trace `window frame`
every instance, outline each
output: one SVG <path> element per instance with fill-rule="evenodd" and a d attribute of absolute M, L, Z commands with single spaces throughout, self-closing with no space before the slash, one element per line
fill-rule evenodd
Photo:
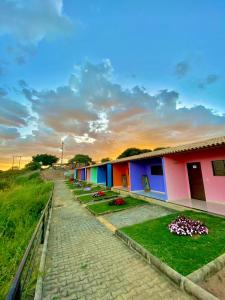
<path fill-rule="evenodd" d="M 224 160 L 222 159 L 218 160 L 213 160 L 212 163 L 213 176 L 225 176 L 225 162 L 225 158 Z M 223 162 L 224 168 L 223 172 L 224 172 L 223 174 L 216 174 L 215 162 L 218 162 L 219 161 Z"/>

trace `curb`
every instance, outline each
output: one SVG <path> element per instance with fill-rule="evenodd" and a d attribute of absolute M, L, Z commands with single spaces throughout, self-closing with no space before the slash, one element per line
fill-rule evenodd
<path fill-rule="evenodd" d="M 124 233 L 119 230 L 116 230 L 115 235 L 119 238 L 131 248 L 140 254 L 149 264 L 153 265 L 158 269 L 181 288 L 181 290 L 185 290 L 184 291 L 200 300 L 219 300 L 219 299 L 199 286 L 188 278 L 182 275 L 164 263 L 158 258 L 156 257 L 146 250 L 132 239 Z"/>
<path fill-rule="evenodd" d="M 47 226 L 45 238 L 42 253 L 39 268 L 39 274 L 37 280 L 35 291 L 35 293 L 34 300 L 40 300 L 42 299 L 43 283 L 43 276 L 44 274 L 46 257 L 47 253 L 48 241 L 50 229 L 51 218 L 52 216 L 53 204 L 52 202 L 52 206 L 50 210 L 49 218 Z"/>
<path fill-rule="evenodd" d="M 214 260 L 205 265 L 204 266 L 188 275 L 187 278 L 196 283 L 199 283 L 210 277 L 221 270 L 224 266 L 225 268 L 225 253 L 218 257 Z"/>

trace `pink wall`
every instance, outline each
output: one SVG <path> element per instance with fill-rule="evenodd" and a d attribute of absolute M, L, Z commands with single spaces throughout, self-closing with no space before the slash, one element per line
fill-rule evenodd
<path fill-rule="evenodd" d="M 86 168 L 86 181 L 90 182 L 90 168 Z"/>
<path fill-rule="evenodd" d="M 168 197 L 169 200 L 177 200 L 181 199 L 190 198 L 190 193 L 188 176 L 186 164 L 190 162 L 200 162 L 201 164 L 202 173 L 205 191 L 206 201 L 225 202 L 225 176 L 213 176 L 212 161 L 215 160 L 225 160 L 225 147 L 220 148 L 214 148 L 206 150 L 187 152 L 188 153 L 168 155 L 164 158 L 165 162 L 165 168 Z"/>

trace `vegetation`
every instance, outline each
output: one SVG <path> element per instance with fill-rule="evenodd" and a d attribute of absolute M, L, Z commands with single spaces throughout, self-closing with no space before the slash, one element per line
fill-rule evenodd
<path fill-rule="evenodd" d="M 114 197 L 118 196 L 118 193 L 113 191 L 106 191 L 104 196 L 94 198 L 92 195 L 84 195 L 79 197 L 78 200 L 83 203 L 85 203 L 91 201 L 99 201 L 108 199 Z"/>
<path fill-rule="evenodd" d="M 102 163 L 111 161 L 111 158 L 108 157 L 106 158 L 101 159 L 101 161 Z"/>
<path fill-rule="evenodd" d="M 90 188 L 92 189 L 88 190 L 81 189 L 75 190 L 73 191 L 75 195 L 81 195 L 93 193 L 98 191 L 105 190 L 105 188 L 100 186 L 96 186 L 92 187 Z"/>
<path fill-rule="evenodd" d="M 69 163 L 72 163 L 76 165 L 74 166 L 82 165 L 87 166 L 85 165 L 90 165 L 92 162 L 92 158 L 87 155 L 81 154 L 76 154 L 73 158 L 69 160 Z"/>
<path fill-rule="evenodd" d="M 59 160 L 56 156 L 48 154 L 37 154 L 37 155 L 32 157 L 32 162 L 38 163 L 44 166 L 50 166 L 54 163 L 55 163 Z"/>
<path fill-rule="evenodd" d="M 39 172 L 25 173 L 25 171 L 9 171 L 1 173 L 0 178 L 0 182 L 4 181 L 8 181 L 10 188 L 0 191 L 0 273 L 0 299 L 5 299 L 9 287 L 12 279 L 15 274 L 19 263 L 23 255 L 34 230 L 40 216 L 41 212 L 45 206 L 49 197 L 52 186 L 52 182 L 45 183 L 40 177 Z"/>
<path fill-rule="evenodd" d="M 127 157 L 140 154 L 148 152 L 149 152 L 153 151 L 149 149 L 143 149 L 133 148 L 129 148 L 124 151 L 117 157 L 118 159 Z"/>
<path fill-rule="evenodd" d="M 80 189 L 86 187 L 91 187 L 92 185 L 91 183 L 85 182 L 80 183 L 80 187 L 79 185 L 77 186 L 73 183 L 75 182 L 66 181 L 66 185 L 70 188 L 68 189 Z"/>
<path fill-rule="evenodd" d="M 152 151 L 156 151 L 166 149 L 170 147 L 158 147 L 156 148 Z"/>
<path fill-rule="evenodd" d="M 173 214 L 132 226 L 123 228 L 121 230 L 149 251 L 178 272 L 185 276 L 200 268 L 225 252 L 225 219 L 207 214 L 187 211 L 181 213 L 189 218 L 199 220 L 206 225 L 209 231 L 208 235 L 183 236 L 179 236 L 170 232 L 167 225 L 180 215 L 180 213 Z"/>
<path fill-rule="evenodd" d="M 110 202 L 106 202 L 95 204 L 91 204 L 86 207 L 94 214 L 97 215 L 104 214 L 108 213 L 122 210 L 133 207 L 139 205 L 151 205 L 146 202 L 145 201 L 130 197 L 125 197 L 124 200 L 125 200 L 125 204 L 120 206 L 112 206 L 111 207 Z"/>
<path fill-rule="evenodd" d="M 41 164 L 38 162 L 33 161 L 29 162 L 29 163 L 25 165 L 25 168 L 28 170 L 32 170 L 30 171 L 41 169 Z"/>

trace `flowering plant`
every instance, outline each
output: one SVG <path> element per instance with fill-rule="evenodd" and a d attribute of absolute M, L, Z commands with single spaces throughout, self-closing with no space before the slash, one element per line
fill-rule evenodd
<path fill-rule="evenodd" d="M 184 216 L 180 216 L 177 218 L 172 222 L 168 225 L 169 231 L 172 233 L 174 233 L 181 236 L 181 235 L 185 236 L 189 235 L 190 236 L 198 234 L 200 235 L 204 234 L 208 234 L 208 228 L 201 222 L 197 220 L 193 220 Z"/>
<path fill-rule="evenodd" d="M 92 197 L 96 198 L 94 197 L 100 197 L 105 196 L 105 192 L 103 191 L 99 191 L 95 193 L 94 193 Z"/>
<path fill-rule="evenodd" d="M 112 205 L 110 206 L 114 205 L 118 206 L 126 204 L 126 201 L 122 198 L 118 198 L 109 202 L 109 205 Z"/>

